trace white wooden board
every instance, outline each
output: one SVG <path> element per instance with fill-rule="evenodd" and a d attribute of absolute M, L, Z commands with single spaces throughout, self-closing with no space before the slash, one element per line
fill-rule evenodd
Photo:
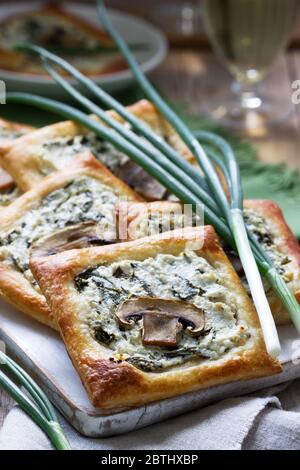
<path fill-rule="evenodd" d="M 300 376 L 300 360 L 296 360 L 300 353 L 300 340 L 292 326 L 279 327 L 282 349 L 281 360 L 284 366 L 284 372 L 278 375 L 266 378 L 248 381 L 232 383 L 186 394 L 181 396 L 156 402 L 146 406 L 125 410 L 118 410 L 113 413 L 92 406 L 76 372 L 57 333 L 27 317 L 0 300 L 0 338 L 6 345 L 7 351 L 12 353 L 21 365 L 27 368 L 31 375 L 39 383 L 53 403 L 71 424 L 85 436 L 101 437 L 119 434 L 143 427 L 148 425 L 228 397 L 245 394 Z"/>

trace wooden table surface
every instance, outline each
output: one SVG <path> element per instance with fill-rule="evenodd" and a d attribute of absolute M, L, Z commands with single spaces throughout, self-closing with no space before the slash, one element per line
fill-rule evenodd
<path fill-rule="evenodd" d="M 230 82 L 230 76 L 210 52 L 204 52 L 185 49 L 172 51 L 164 63 L 153 73 L 152 78 L 155 84 L 170 98 L 186 104 L 191 111 L 197 114 L 201 112 L 201 104 L 215 93 L 220 83 Z M 258 144 L 260 158 L 266 162 L 278 162 L 283 161 L 295 168 L 300 169 L 300 105 L 293 106 L 290 118 L 277 127 L 272 128 L 266 135 L 252 139 Z M 291 83 L 296 79 L 300 78 L 300 52 L 293 50 L 288 53 L 279 60 L 273 68 L 266 81 L 267 90 L 283 95 L 290 103 L 292 90 Z M 4 393 L 0 391 L 0 428 L 8 411 L 12 405 L 12 401 Z"/>

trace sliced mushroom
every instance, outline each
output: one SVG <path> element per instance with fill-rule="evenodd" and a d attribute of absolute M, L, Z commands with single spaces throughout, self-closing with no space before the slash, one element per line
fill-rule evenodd
<path fill-rule="evenodd" d="M 222 247 L 229 259 L 235 270 L 239 276 L 239 277 L 243 277 L 244 275 L 244 270 L 240 260 L 237 254 L 236 253 L 226 242 L 222 241 L 222 244 L 221 242 Z"/>
<path fill-rule="evenodd" d="M 101 228 L 95 221 L 88 221 L 65 228 L 61 230 L 57 231 L 50 235 L 41 239 L 31 247 L 31 256 L 35 257 L 48 256 L 64 251 L 75 249 L 88 247 L 94 245 L 102 245 L 114 243 L 114 239 L 110 238 L 108 233 L 103 233 Z"/>
<path fill-rule="evenodd" d="M 144 313 L 143 318 L 143 333 L 142 340 L 144 345 L 155 345 L 163 347 L 176 347 L 178 339 L 178 334 L 182 329 L 182 324 L 178 321 L 178 317 L 175 316 L 171 317 L 164 314 L 164 313 L 152 311 L 147 311 L 147 314 Z"/>
<path fill-rule="evenodd" d="M 235 270 L 239 276 L 239 277 L 243 277 L 244 275 L 244 270 L 241 262 L 239 258 L 234 251 L 230 250 L 231 251 L 227 251 L 226 253 L 229 259 Z"/>
<path fill-rule="evenodd" d="M 5 191 L 11 189 L 15 186 L 15 184 L 12 178 L 6 171 L 1 168 L 0 169 L 0 191 Z"/>
<path fill-rule="evenodd" d="M 148 200 L 161 200 L 166 196 L 167 192 L 166 188 L 159 183 L 150 175 L 144 170 L 136 164 L 130 160 L 119 169 L 118 176 L 130 186 L 134 188 L 134 189 Z"/>
<path fill-rule="evenodd" d="M 141 297 L 128 300 L 119 306 L 116 315 L 120 325 L 125 328 L 129 328 L 133 326 L 134 322 L 143 318 L 143 332 L 142 341 L 144 345 L 148 345 L 164 347 L 176 347 L 178 343 L 178 333 L 185 327 L 186 333 L 193 337 L 197 337 L 203 332 L 205 324 L 203 311 L 193 305 L 179 300 L 154 298 L 148 297 Z"/>

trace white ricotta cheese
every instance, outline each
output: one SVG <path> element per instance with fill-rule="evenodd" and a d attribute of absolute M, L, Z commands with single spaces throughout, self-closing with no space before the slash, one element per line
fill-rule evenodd
<path fill-rule="evenodd" d="M 222 282 L 222 274 L 194 252 L 188 251 L 176 256 L 160 254 L 155 257 L 146 259 L 144 261 L 126 260 L 107 265 L 103 265 L 83 273 L 76 277 L 75 284 L 82 298 L 88 305 L 89 313 L 86 320 L 90 334 L 97 340 L 109 348 L 113 360 L 123 359 L 144 370 L 156 372 L 169 367 L 198 359 L 217 359 L 234 347 L 244 344 L 249 337 L 246 326 L 239 320 L 234 294 L 227 289 Z M 146 297 L 183 300 L 203 310 L 205 317 L 205 331 L 202 336 L 194 338 L 183 332 L 178 348 L 173 350 L 144 346 L 141 339 L 142 320 L 138 320 L 132 328 L 122 332 L 115 314 L 119 305 L 130 298 Z"/>
<path fill-rule="evenodd" d="M 104 141 L 92 133 L 85 135 L 78 135 L 74 137 L 58 137 L 44 142 L 40 149 L 39 154 L 40 161 L 43 174 L 47 175 L 53 171 L 65 168 L 72 160 L 74 156 L 89 149 L 97 159 L 106 166 L 114 173 L 128 160 L 128 157 L 123 153 L 119 151 L 108 142 Z"/>
<path fill-rule="evenodd" d="M 291 261 L 288 256 L 281 252 L 276 243 L 276 236 L 268 219 L 263 217 L 259 214 L 252 210 L 247 209 L 243 211 L 246 224 L 249 229 L 261 244 L 264 249 L 271 259 L 274 265 L 283 278 L 287 282 L 291 280 L 291 273 L 289 269 L 289 264 Z"/>

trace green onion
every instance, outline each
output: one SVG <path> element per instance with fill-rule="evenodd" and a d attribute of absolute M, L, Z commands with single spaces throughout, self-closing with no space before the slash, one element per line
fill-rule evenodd
<path fill-rule="evenodd" d="M 271 321 L 272 315 L 265 293 L 264 288 L 254 256 L 252 251 L 244 221 L 243 214 L 243 197 L 241 179 L 238 165 L 231 147 L 223 138 L 210 132 L 200 131 L 195 136 L 199 139 L 217 148 L 224 159 L 223 165 L 225 174 L 230 183 L 228 186 L 231 198 L 231 216 L 229 220 L 241 262 L 251 291 L 252 297 L 258 313 L 268 351 L 271 355 L 276 356 L 280 354 L 280 346 L 275 323 Z M 260 244 L 255 248 L 263 254 Z"/>
<path fill-rule="evenodd" d="M 232 207 L 242 209 L 243 205 L 243 198 L 241 181 L 239 169 L 231 146 L 221 137 L 211 132 L 205 131 L 196 131 L 193 133 L 199 141 L 209 144 L 217 149 L 221 154 L 224 158 L 224 162 L 221 161 L 223 165 L 225 175 L 229 175 L 229 181 L 234 184 L 230 185 L 229 189 L 231 195 Z"/>
<path fill-rule="evenodd" d="M 202 146 L 208 156 L 216 166 L 218 166 L 225 178 L 228 188 L 232 187 L 231 186 L 231 181 L 229 173 L 226 166 L 220 157 L 217 152 L 216 152 L 209 146 L 202 142 Z"/>
<path fill-rule="evenodd" d="M 59 450 L 71 450 L 70 445 L 59 423 L 55 410 L 45 394 L 33 380 L 21 367 L 5 354 L 0 351 L 0 367 L 4 369 L 20 386 L 24 387 L 30 396 L 30 398 L 10 379 L 6 375 L 1 369 L 0 372 L 0 386 L 18 403 L 22 410 L 30 416 L 33 420 L 48 436 L 55 448 Z"/>
<path fill-rule="evenodd" d="M 126 43 L 113 26 L 107 14 L 103 0 L 96 0 L 102 25 L 106 31 L 114 40 L 120 51 L 127 62 L 140 86 L 146 95 L 173 127 L 195 156 L 200 167 L 204 173 L 211 191 L 232 232 L 243 267 L 260 320 L 268 352 L 273 356 L 278 356 L 280 352 L 280 345 L 273 317 L 266 296 L 258 269 L 248 238 L 246 229 L 244 224 L 242 202 L 243 200 L 238 168 L 231 152 L 223 143 L 224 155 L 230 176 L 231 182 L 230 188 L 231 192 L 231 209 L 228 203 L 226 195 L 219 178 L 212 163 L 206 154 L 203 148 L 193 134 L 185 124 L 161 97 L 146 77 L 140 68 L 135 57 L 130 51 Z"/>

